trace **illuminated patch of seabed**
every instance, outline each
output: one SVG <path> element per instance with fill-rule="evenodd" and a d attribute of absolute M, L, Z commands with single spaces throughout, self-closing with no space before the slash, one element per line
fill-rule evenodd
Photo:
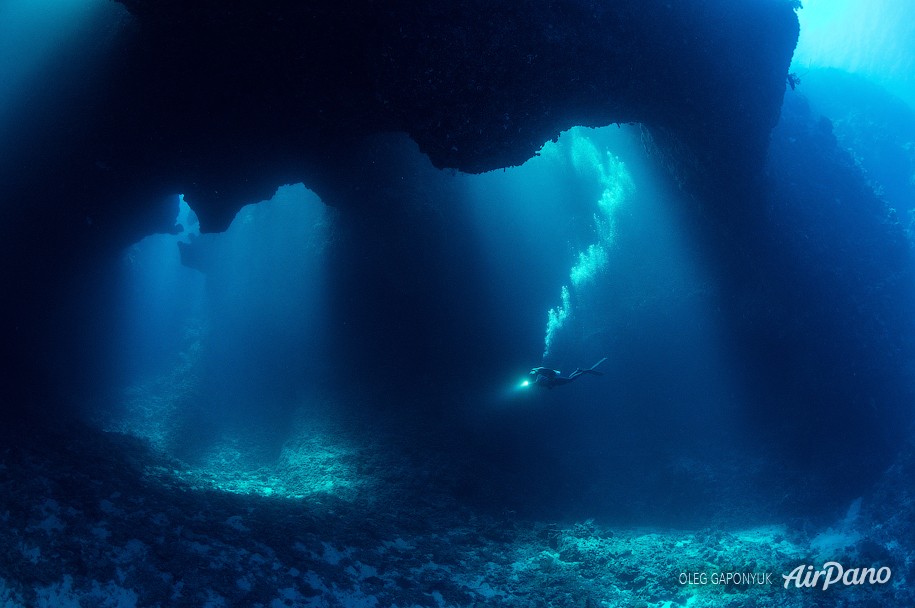
<path fill-rule="evenodd" d="M 263 445 L 259 445 L 258 438 L 225 432 L 196 454 L 192 464 L 173 458 L 171 467 L 156 466 L 148 469 L 145 474 L 171 486 L 175 481 L 192 490 L 214 490 L 228 493 L 297 499 L 323 494 L 343 499 L 353 499 L 374 485 L 374 480 L 358 472 L 359 450 L 334 424 L 302 414 L 276 456 L 265 457 Z M 176 429 L 181 429 L 182 408 L 187 405 L 182 395 L 193 397 L 193 381 L 178 370 L 171 375 L 132 386 L 125 390 L 119 415 L 113 416 L 100 425 L 104 431 L 124 434 L 144 439 L 158 452 L 170 457 L 175 440 Z"/>
<path fill-rule="evenodd" d="M 498 594 L 517 595 L 519 586 L 575 590 L 589 598 L 584 605 L 631 606 L 648 606 L 664 608 L 733 608 L 749 606 L 792 607 L 815 605 L 813 595 L 802 596 L 794 589 L 785 589 L 783 576 L 811 558 L 807 542 L 781 525 L 769 525 L 729 531 L 715 529 L 693 530 L 603 528 L 589 520 L 561 527 L 555 524 L 538 525 L 534 531 L 536 540 L 517 543 L 514 560 L 509 564 L 511 575 L 501 574 L 509 584 L 492 586 Z"/>
<path fill-rule="evenodd" d="M 251 441 L 232 434 L 225 434 L 213 443 L 192 465 L 166 470 L 146 471 L 153 476 L 170 476 L 193 490 L 213 490 L 227 493 L 293 499 L 300 499 L 322 495 L 330 495 L 343 500 L 354 499 L 374 485 L 373 480 L 357 471 L 358 450 L 330 425 L 301 424 L 296 427 L 275 458 L 269 460 L 250 455 L 258 450 Z"/>

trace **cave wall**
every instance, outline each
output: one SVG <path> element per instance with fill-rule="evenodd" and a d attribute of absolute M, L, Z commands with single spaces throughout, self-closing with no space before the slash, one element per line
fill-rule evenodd
<path fill-rule="evenodd" d="M 859 491 L 893 459 L 900 444 L 911 433 L 912 363 L 915 359 L 915 321 L 910 313 L 915 307 L 915 280 L 911 243 L 897 214 L 877 193 L 852 155 L 837 142 L 832 123 L 812 110 L 805 96 L 791 92 L 785 99 L 780 122 L 773 131 L 767 167 L 768 185 L 759 227 L 742 249 L 753 263 L 731 273 L 733 298 L 729 303 L 733 335 L 743 350 L 746 382 L 759 394 L 767 393 L 749 413 L 760 434 L 788 449 L 797 465 L 817 470 L 828 487 Z"/>

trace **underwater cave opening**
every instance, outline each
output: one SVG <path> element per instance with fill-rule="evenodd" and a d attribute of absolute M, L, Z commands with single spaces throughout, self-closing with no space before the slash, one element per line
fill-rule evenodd
<path fill-rule="evenodd" d="M 834 68 L 864 77 L 906 101 L 910 108 L 915 109 L 915 84 L 911 76 L 915 71 L 915 10 L 910 3 L 888 0 L 876 0 L 866 3 L 860 3 L 849 0 L 804 0 L 804 8 L 798 12 L 800 36 L 792 62 L 792 70 L 797 73 L 803 83 L 808 70 Z"/>
<path fill-rule="evenodd" d="M 177 199 L 179 234 L 154 236 L 129 248 L 119 267 L 118 300 L 92 341 L 109 345 L 114 370 L 105 386 L 116 406 L 95 411 L 101 427 L 140 435 L 191 463 L 250 469 L 288 461 L 290 445 L 312 445 L 318 454 L 329 448 L 306 429 L 337 423 L 334 443 L 449 462 L 448 489 L 465 501 L 543 513 L 552 509 L 630 521 L 671 515 L 669 488 L 677 488 L 679 523 L 717 516 L 710 505 L 741 505 L 748 517 L 773 506 L 765 501 L 827 465 L 820 461 L 791 479 L 778 480 L 784 449 L 810 433 L 805 426 L 773 443 L 779 427 L 756 416 L 777 405 L 787 411 L 806 398 L 818 379 L 801 386 L 746 384 L 779 372 L 778 362 L 748 371 L 754 350 L 771 345 L 745 330 L 776 326 L 782 319 L 750 298 L 755 292 L 729 292 L 719 281 L 721 269 L 733 270 L 732 260 L 715 258 L 708 230 L 700 235 L 689 204 L 644 151 L 638 127 L 569 130 L 521 167 L 478 175 L 441 172 L 402 134 L 378 139 L 378 149 L 395 159 L 358 209 L 330 208 L 302 185 L 281 187 L 271 201 L 243 207 L 224 234 L 196 234 L 191 208 Z M 600 375 L 551 391 L 517 387 L 530 367 L 545 364 L 567 372 L 607 357 Z M 740 267 L 748 284 L 766 284 L 775 267 Z M 746 233 L 748 251 L 765 250 L 766 242 Z M 795 410 L 800 422 L 816 419 L 811 408 Z M 384 442 L 370 431 L 373 426 L 387 428 Z M 748 487 L 771 488 L 754 499 Z"/>
<path fill-rule="evenodd" d="M 328 208 L 303 185 L 281 187 L 272 200 L 242 208 L 225 234 L 198 234 L 191 202 L 178 197 L 177 234 L 151 236 L 129 248 L 120 262 L 118 313 L 106 331 L 118 387 L 113 406 L 95 411 L 101 427 L 138 435 L 186 460 L 212 464 L 217 453 L 238 464 L 245 452 L 260 466 L 285 454 L 301 416 L 311 408 L 326 422 L 333 410 L 367 419 L 389 418 L 428 436 L 412 443 L 484 466 L 485 475 L 459 474 L 462 495 L 475 497 L 510 478 L 545 491 L 535 499 L 548 502 L 556 497 L 528 474 L 579 487 L 583 509 L 606 508 L 599 496 L 628 491 L 651 471 L 655 483 L 693 473 L 682 461 L 713 461 L 738 441 L 733 412 L 740 407 L 721 324 L 714 311 L 717 294 L 697 244 L 689 242 L 676 195 L 659 176 L 641 146 L 637 127 L 571 130 L 522 167 L 480 175 L 450 174 L 433 169 L 410 141 L 394 136 L 388 142 L 405 160 L 390 189 L 377 192 L 379 211 Z M 498 388 L 542 361 L 544 326 L 563 284 L 574 293 L 566 326 L 555 331 L 551 364 L 570 370 L 608 356 L 603 375 L 549 395 L 530 392 L 507 408 Z M 463 440 L 434 443 L 442 429 L 454 429 Z M 507 456 L 494 468 L 493 449 Z M 498 493 L 513 502 L 509 483 Z"/>

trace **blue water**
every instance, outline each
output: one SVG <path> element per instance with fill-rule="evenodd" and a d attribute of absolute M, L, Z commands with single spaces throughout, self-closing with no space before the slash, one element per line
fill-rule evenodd
<path fill-rule="evenodd" d="M 59 351 L 46 355 L 61 392 L 77 396 L 82 431 L 50 429 L 38 449 L 10 435 L 0 461 L 0 518 L 6 551 L 0 561 L 0 605 L 398 606 L 520 605 L 780 606 L 908 604 L 913 600 L 912 400 L 915 390 L 915 259 L 915 15 L 904 3 L 807 1 L 799 13 L 802 34 L 791 70 L 800 83 L 787 90 L 780 123 L 772 133 L 761 209 L 741 231 L 711 222 L 702 202 L 680 191 L 644 149 L 639 124 L 570 129 L 521 166 L 474 176 L 437 170 L 404 134 L 378 136 L 398 176 L 364 208 L 329 207 L 305 184 L 280 184 L 270 201 L 249 201 L 224 233 L 200 234 L 192 197 L 176 192 L 168 203 L 178 210 L 173 234 L 153 234 L 100 263 L 92 279 L 61 295 L 75 312 Z M 54 98 L 101 78 L 105 44 L 98 26 L 122 17 L 111 5 L 74 1 L 0 4 L 0 134 L 22 134 L 29 109 L 53 113 Z M 892 580 L 827 591 L 788 588 L 781 578 L 798 565 L 830 562 L 892 570 Z M 720 586 L 692 582 L 730 571 L 774 572 L 773 584 Z M 562 378 L 606 358 L 596 371 L 547 390 L 530 369 L 554 368 Z M 43 87 L 74 49 L 92 48 L 68 77 Z M 5 139 L 0 161 L 15 157 L 15 147 Z"/>
<path fill-rule="evenodd" d="M 835 68 L 847 73 L 861 76 L 882 87 L 912 106 L 915 102 L 915 84 L 912 79 L 915 63 L 913 7 L 908 4 L 883 0 L 861 4 L 843 0 L 807 0 L 798 15 L 801 26 L 801 35 L 791 67 L 803 76 L 805 71 L 823 68 Z"/>

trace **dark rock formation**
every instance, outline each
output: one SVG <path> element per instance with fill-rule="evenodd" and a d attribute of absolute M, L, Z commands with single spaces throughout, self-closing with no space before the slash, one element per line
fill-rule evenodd
<path fill-rule="evenodd" d="M 353 151 L 368 133 L 404 130 L 436 166 L 478 172 L 520 164 L 561 131 L 575 125 L 601 126 L 615 122 L 644 122 L 658 131 L 684 176 L 696 187 L 713 175 L 753 172 L 763 157 L 768 132 L 777 119 L 788 64 L 797 36 L 797 24 L 788 2 L 591 3 L 578 0 L 497 3 L 469 1 L 454 3 L 290 2 L 272 0 L 253 7 L 247 2 L 158 2 L 122 0 L 140 22 L 118 93 L 117 134 L 109 143 L 120 163 L 135 157 L 152 187 L 180 189 L 194 202 L 204 230 L 223 230 L 240 204 L 269 197 L 278 180 L 305 182 L 331 204 L 351 204 L 366 197 L 357 184 L 360 159 Z M 140 138 L 159 143 L 137 159 L 136 143 Z"/>
<path fill-rule="evenodd" d="M 726 201 L 725 193 L 742 187 L 763 162 L 769 130 L 776 122 L 799 26 L 790 3 L 774 0 L 677 2 L 622 0 L 610 3 L 567 0 L 426 3 L 341 0 L 309 2 L 226 0 L 120 0 L 130 16 L 113 4 L 96 17 L 96 36 L 83 52 L 49 68 L 47 84 L 10 140 L 22 142 L 0 161 L 0 183 L 4 183 L 3 282 L 16 323 L 3 336 L 5 355 L 16 362 L 5 389 L 40 386 L 28 359 L 40 360 L 66 340 L 50 321 L 68 317 L 54 305 L 72 273 L 151 232 L 170 230 L 178 191 L 192 201 L 204 231 L 224 229 L 242 204 L 268 198 L 278 184 L 302 181 L 332 205 L 370 205 L 383 172 L 366 170 L 384 158 L 384 151 L 363 144 L 372 133 L 406 131 L 437 166 L 476 172 L 523 163 L 545 142 L 571 126 L 643 121 L 654 136 L 655 148 L 684 186 Z M 92 78 L 71 77 L 80 60 L 100 60 Z"/>
<path fill-rule="evenodd" d="M 744 232 L 738 255 L 731 263 L 728 310 L 732 338 L 742 351 L 739 358 L 746 366 L 744 381 L 760 398 L 747 412 L 759 437 L 792 456 L 789 470 L 814 470 L 825 491 L 810 497 L 814 504 L 824 505 L 830 492 L 846 501 L 863 492 L 872 479 L 890 462 L 911 427 L 910 403 L 914 400 L 910 366 L 915 356 L 915 324 L 909 312 L 915 305 L 915 293 L 911 249 L 903 224 L 884 200 L 877 196 L 852 156 L 838 144 L 829 120 L 812 112 L 805 97 L 792 92 L 786 96 L 780 122 L 773 131 L 768 166 L 770 176 L 765 203 L 754 232 Z"/>

